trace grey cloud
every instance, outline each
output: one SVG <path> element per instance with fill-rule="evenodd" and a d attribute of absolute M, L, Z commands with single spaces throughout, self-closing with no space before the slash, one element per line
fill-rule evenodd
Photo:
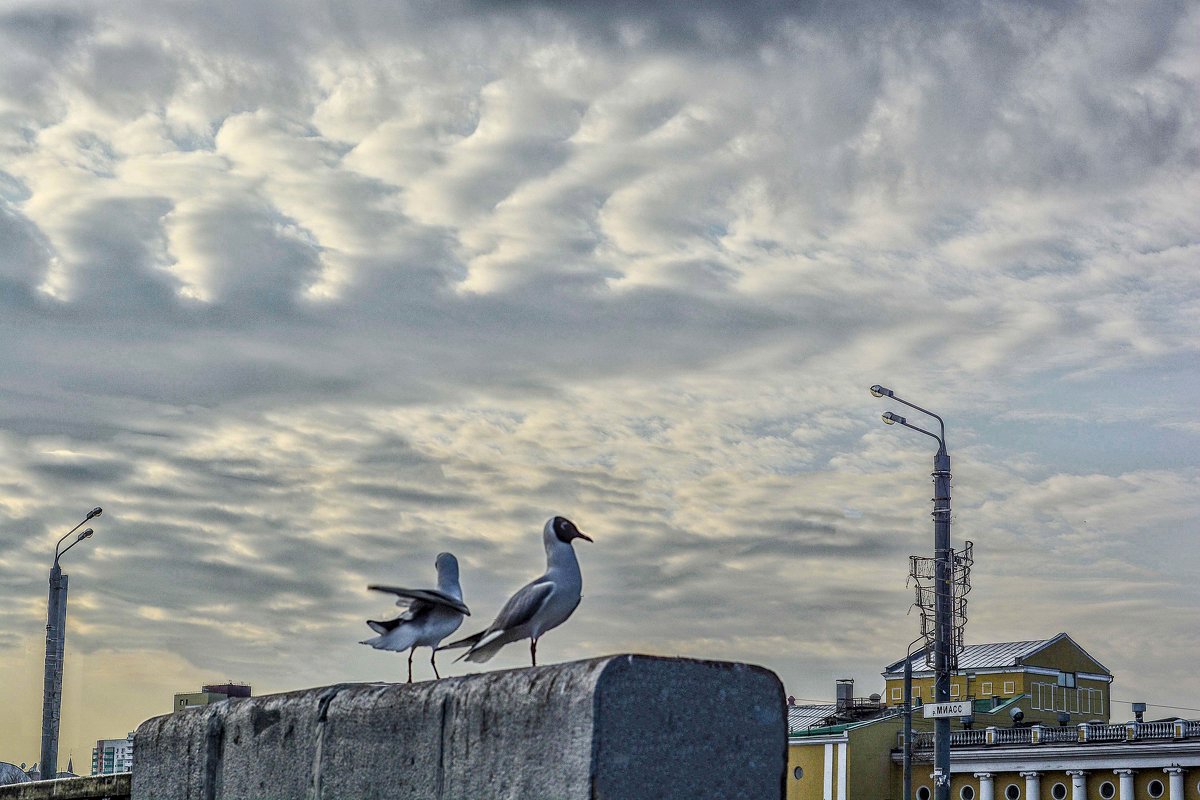
<path fill-rule="evenodd" d="M 58 484 L 64 485 L 79 484 L 104 484 L 110 486 L 119 483 L 134 471 L 132 466 L 126 463 L 113 460 L 94 460 L 89 462 L 75 463 L 56 463 L 46 462 L 29 464 L 28 468 Z"/>
<path fill-rule="evenodd" d="M 161 310 L 174 304 L 174 286 L 161 270 L 163 245 L 159 221 L 171 207 L 165 200 L 154 198 L 134 199 L 102 199 L 90 204 L 65 227 L 64 238 L 83 255 L 80 263 L 69 275 L 68 297 L 83 306 L 95 309 L 100 306 L 107 312 L 113 309 Z"/>
<path fill-rule="evenodd" d="M 145 2 L 114 3 L 89 15 L 28 8 L 0 19 L 23 42 L 0 70 L 6 102 L 0 299 L 0 598 L 4 632 L 40 630 L 47 554 L 67 499 L 94 491 L 107 512 L 70 564 L 82 649 L 168 650 L 191 664 L 283 688 L 392 673 L 393 660 L 356 645 L 365 618 L 387 607 L 367 583 L 432 581 L 435 553 L 456 551 L 476 624 L 543 566 L 539 529 L 549 513 L 567 513 L 598 540 L 582 545 L 585 603 L 547 646 L 561 658 L 632 648 L 763 661 L 799 687 L 844 669 L 872 679 L 912 632 L 905 556 L 928 545 L 927 444 L 883 431 L 865 387 L 878 380 L 931 402 L 953 426 L 958 532 L 978 540 L 978 636 L 1024 637 L 998 585 L 1024 580 L 1066 609 L 1113 598 L 1153 567 L 1127 545 L 1151 535 L 1185 566 L 1196 452 L 1190 441 L 1198 300 L 1193 276 L 1196 77 L 1186 44 L 1195 14 L 1176 2 L 1129 10 L 1079 4 L 607 4 L 279 4 L 267 1 L 188 8 Z M 1189 634 L 1178 575 L 1163 574 L 1137 591 L 1171 611 L 1147 626 L 1167 641 Z M 1104 637 L 1113 623 L 1079 613 L 1069 623 Z M 1089 578 L 1052 574 L 1065 557 Z"/>
<path fill-rule="evenodd" d="M 475 498 L 465 495 L 448 494 L 428 491 L 413 487 L 406 487 L 389 484 L 362 482 L 352 482 L 345 487 L 351 492 L 376 499 L 396 501 L 401 504 L 426 508 L 451 507 L 461 507 L 474 502 Z"/>
<path fill-rule="evenodd" d="M 34 291 L 43 278 L 49 262 L 49 249 L 38 228 L 27 219 L 12 210 L 7 202 L 0 201 L 0 305 L 30 307 L 36 303 Z"/>

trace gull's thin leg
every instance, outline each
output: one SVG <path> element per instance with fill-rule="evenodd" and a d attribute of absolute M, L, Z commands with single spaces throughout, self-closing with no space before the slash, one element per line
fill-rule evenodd
<path fill-rule="evenodd" d="M 415 647 L 409 649 L 408 666 L 408 683 L 413 683 L 412 668 L 412 664 Z"/>
<path fill-rule="evenodd" d="M 440 675 L 438 672 L 436 664 L 436 651 L 437 653 L 436 647 L 431 649 L 431 663 L 433 670 L 435 674 L 435 678 L 440 679 Z"/>
<path fill-rule="evenodd" d="M 537 638 L 531 638 L 531 654 L 532 666 L 537 666 L 536 657 Z"/>

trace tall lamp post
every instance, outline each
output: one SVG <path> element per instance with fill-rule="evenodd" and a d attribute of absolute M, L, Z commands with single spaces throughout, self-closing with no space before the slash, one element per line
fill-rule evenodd
<path fill-rule="evenodd" d="M 933 476 L 935 489 L 933 503 L 935 566 L 934 588 L 935 600 L 934 618 L 935 626 L 934 646 L 935 702 L 944 703 L 950 701 L 950 671 L 949 667 L 953 644 L 953 631 L 951 581 L 953 576 L 950 543 L 951 509 L 950 484 L 950 459 L 946 448 L 944 423 L 940 416 L 896 396 L 893 391 L 875 384 L 870 390 L 874 397 L 887 397 L 936 419 L 939 424 L 939 435 L 909 423 L 904 417 L 890 412 L 883 413 L 882 418 L 886 424 L 899 424 L 934 438 L 939 446 L 934 458 Z M 935 800 L 950 800 L 950 718 L 935 718 L 934 767 Z"/>
<path fill-rule="evenodd" d="M 83 529 L 66 548 L 62 548 L 63 541 L 73 534 L 84 524 L 102 513 L 102 508 L 96 507 L 89 512 L 83 520 L 59 539 L 55 551 L 53 563 L 49 573 L 49 593 L 47 617 L 40 769 L 42 779 L 49 780 L 57 777 L 57 763 L 64 655 L 68 576 L 62 572 L 59 561 L 62 556 L 78 543 L 92 536 L 94 532 L 92 528 Z"/>

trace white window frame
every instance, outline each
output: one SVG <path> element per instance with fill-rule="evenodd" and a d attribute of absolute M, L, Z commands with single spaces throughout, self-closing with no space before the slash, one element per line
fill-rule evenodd
<path fill-rule="evenodd" d="M 896 701 L 903 702 L 903 691 L 902 687 L 893 687 L 891 691 L 891 697 L 892 701 Z"/>
<path fill-rule="evenodd" d="M 1012 695 L 1016 693 L 1015 685 L 1015 681 L 1004 681 L 1003 686 L 1003 695 Z"/>
<path fill-rule="evenodd" d="M 992 681 L 986 681 L 981 683 L 980 687 L 980 691 L 983 696 L 990 697 L 992 694 Z"/>

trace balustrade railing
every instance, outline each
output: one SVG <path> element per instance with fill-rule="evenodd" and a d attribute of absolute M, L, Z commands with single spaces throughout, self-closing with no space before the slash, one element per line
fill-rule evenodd
<path fill-rule="evenodd" d="M 1088 724 L 1082 726 L 1038 727 L 1037 744 L 1053 744 L 1139 741 L 1200 736 L 1200 719 L 1148 723 Z M 995 727 L 991 728 L 951 731 L 951 747 L 994 745 L 1035 745 L 1034 727 Z M 928 731 L 913 734 L 913 751 L 930 750 L 934 747 L 934 735 Z M 897 748 L 903 748 L 903 735 L 897 734 Z M 1128 726 L 1133 725 L 1132 737 Z"/>
<path fill-rule="evenodd" d="M 1075 742 L 1079 741 L 1079 735 L 1078 728 L 1074 727 L 1044 727 L 1041 731 L 1041 742 L 1046 743 L 1054 743 Z"/>
<path fill-rule="evenodd" d="M 1030 743 L 1032 730 L 1029 728 L 996 728 L 994 732 L 994 744 L 1026 744 Z"/>
<path fill-rule="evenodd" d="M 985 743 L 985 737 L 986 731 L 982 729 L 951 731 L 951 746 L 961 746 L 980 745 Z"/>
<path fill-rule="evenodd" d="M 1135 728 L 1136 733 L 1134 738 L 1141 739 L 1164 738 L 1172 738 L 1174 735 L 1174 721 L 1166 722 L 1136 723 Z"/>

